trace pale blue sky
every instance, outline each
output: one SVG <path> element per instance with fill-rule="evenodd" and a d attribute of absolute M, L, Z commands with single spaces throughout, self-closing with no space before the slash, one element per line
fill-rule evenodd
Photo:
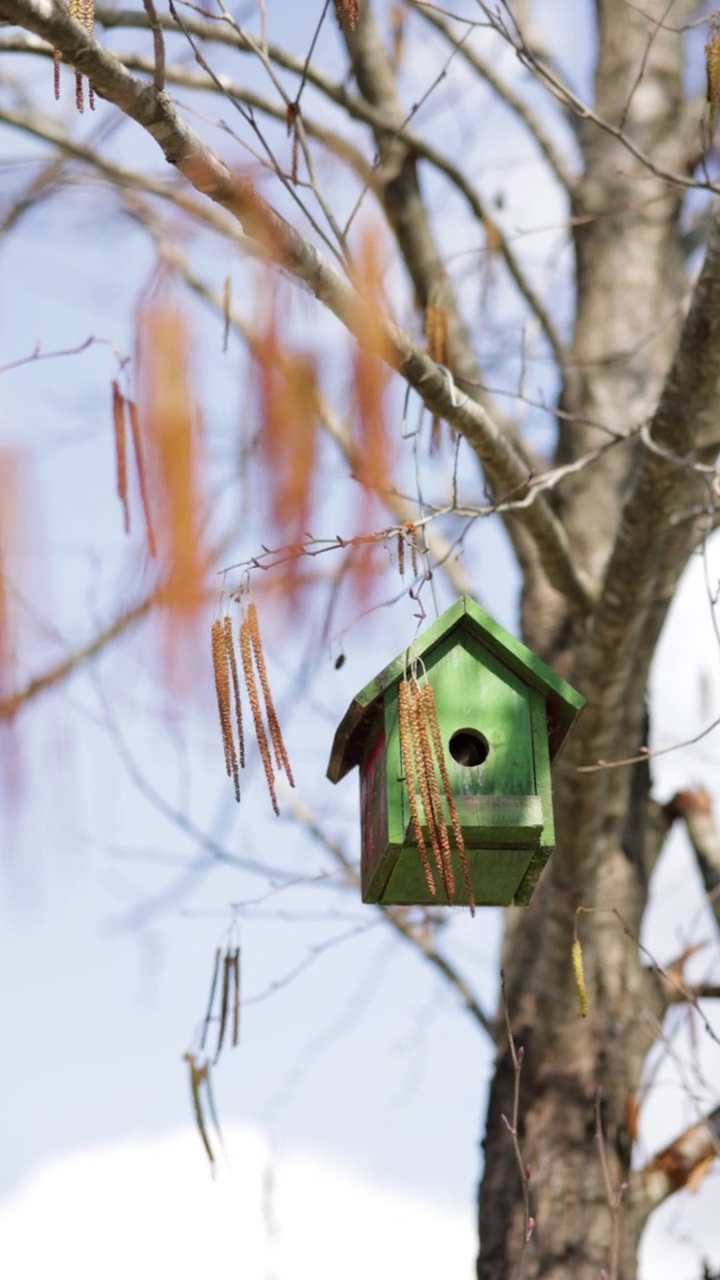
<path fill-rule="evenodd" d="M 268 890 L 258 877 L 231 868 L 198 866 L 198 847 L 135 786 L 115 734 L 144 779 L 171 806 L 186 806 L 194 822 L 231 853 L 314 875 L 330 865 L 290 819 L 274 820 L 256 770 L 239 811 L 224 778 L 207 660 L 189 697 L 168 717 L 148 628 L 21 719 L 26 786 L 21 807 L 7 818 L 0 912 L 0 1020 L 7 1031 L 0 1123 L 0 1196 L 48 1159 L 94 1144 L 167 1133 L 189 1123 L 190 1099 L 182 1055 L 204 1010 L 214 949 L 222 941 L 232 903 L 250 903 Z M 215 1079 L 222 1118 L 252 1123 L 280 1144 L 304 1143 L 371 1176 L 473 1213 L 490 1047 L 451 994 L 406 947 L 384 932 L 353 896 L 318 886 L 288 890 L 241 912 L 245 1005 L 242 1048 L 225 1056 Z M 0 441 L 17 443 L 31 460 L 26 550 L 17 584 L 37 615 L 52 622 L 70 647 L 90 635 L 120 595 L 129 598 L 140 580 L 139 555 L 125 544 L 114 484 L 108 386 L 117 369 L 108 347 L 98 346 L 79 356 L 35 364 L 2 377 Z M 28 354 L 39 340 L 44 350 L 73 347 L 92 335 L 133 351 L 132 309 L 153 261 L 139 232 L 116 216 L 111 197 L 92 189 L 34 213 L 0 248 L 0 365 Z M 358 852 L 357 778 L 334 788 L 323 779 L 334 729 L 352 695 L 406 644 L 414 607 L 405 599 L 351 632 L 344 669 L 334 670 L 335 650 L 319 650 L 310 625 L 300 638 L 267 630 L 272 682 L 285 701 L 310 646 L 317 657 L 303 704 L 287 712 L 288 741 L 301 794 L 326 816 L 330 833 Z M 558 214 L 557 194 L 539 183 L 539 168 L 512 134 L 514 167 L 497 167 L 508 140 L 492 116 L 481 124 L 470 107 L 456 127 L 486 152 L 487 192 L 506 190 L 510 226 L 548 226 Z M 244 399 L 239 347 L 219 357 L 219 325 L 197 308 L 199 383 L 216 457 L 233 450 Z M 489 1010 L 494 1008 L 499 914 L 484 909 L 473 922 L 464 911 L 453 915 L 441 938 Z M 480 528 L 467 553 L 479 596 L 503 624 L 514 628 L 517 582 L 496 523 Z M 697 909 L 697 887 L 681 849 L 663 867 L 654 943 L 666 959 L 677 941 L 662 904 L 687 888 L 690 914 Z M 699 653 L 682 664 L 690 689 L 682 703 L 692 723 L 695 662 L 717 682 L 717 650 L 692 626 Z M 268 994 L 321 941 L 367 925 L 369 930 L 322 954 L 292 982 Z M 537 5 L 556 33 L 583 48 L 583 31 L 569 31 L 566 4 Z M 36 631 L 27 669 L 40 670 L 64 649 Z M 317 535 L 335 534 L 339 510 L 332 491 L 312 526 Z M 118 139 L 114 153 L 128 164 L 148 146 L 129 128 Z M 2 134 L 3 158 L 35 153 L 18 135 Z M 212 284 L 221 285 L 225 266 L 217 251 L 200 260 Z M 283 37 L 294 5 L 274 4 L 268 9 Z M 666 1092 L 656 1118 L 659 1126 L 682 1120 L 682 1107 L 668 1108 Z M 536 268 L 542 281 L 552 237 L 537 238 Z M 498 302 L 504 324 L 517 323 L 517 304 L 503 295 Z M 45 106 L 71 120 L 72 84 L 66 75 L 62 107 Z M 245 555 L 257 547 L 258 521 L 250 521 L 243 545 Z M 694 778 L 705 756 L 684 754 L 682 768 Z M 21 184 L 33 170 L 11 168 L 7 182 Z M 677 690 L 677 651 L 671 651 L 669 683 Z M 387 597 L 399 590 L 397 577 L 388 579 Z M 533 176 L 531 209 L 526 198 L 528 174 Z M 579 24 L 588 6 L 572 10 Z M 439 581 L 442 607 L 450 597 Z"/>

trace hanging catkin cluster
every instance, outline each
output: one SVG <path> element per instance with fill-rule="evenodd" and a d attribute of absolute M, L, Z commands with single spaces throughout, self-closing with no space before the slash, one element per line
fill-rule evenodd
<path fill-rule="evenodd" d="M 68 6 L 71 14 L 90 34 L 94 28 L 94 0 L 69 0 Z M 54 90 L 56 101 L 60 96 L 60 65 L 62 56 L 59 50 L 55 49 L 53 53 L 54 69 Z M 76 104 L 78 112 L 83 113 L 84 109 L 83 77 L 81 71 L 75 70 L 76 90 Z M 93 85 L 89 82 L 89 91 L 88 96 L 90 109 L 94 111 L 95 105 Z"/>
<path fill-rule="evenodd" d="M 125 532 L 129 534 L 131 529 L 131 516 L 129 500 L 126 416 L 129 420 L 131 438 L 140 496 L 145 522 L 150 556 L 156 556 L 157 547 L 151 513 L 138 410 L 136 403 L 123 395 L 116 380 L 112 384 L 112 408 L 115 445 L 117 489 L 123 512 Z"/>
<path fill-rule="evenodd" d="M 443 801 L 447 803 L 455 844 L 462 868 L 469 905 L 474 915 L 474 894 L 463 836 L 446 764 L 433 689 L 429 681 L 421 687 L 415 676 L 401 679 L 399 686 L 399 726 L 401 757 L 409 803 L 413 834 L 418 847 L 429 892 L 435 897 L 437 890 L 435 872 L 439 874 L 448 902 L 453 902 L 455 894 L 455 880 L 451 848 Z M 434 869 L 430 860 L 418 802 L 419 792 L 434 862 Z"/>
<path fill-rule="evenodd" d="M 277 770 L 285 772 L 290 786 L 295 785 L 268 679 L 258 621 L 256 606 L 251 602 L 241 623 L 239 639 L 241 664 L 245 689 L 274 812 L 279 815 L 272 756 Z M 212 660 L 227 775 L 233 780 L 236 799 L 240 801 L 239 769 L 245 766 L 245 744 L 240 681 L 231 616 L 213 621 L 211 632 Z M 260 695 L 264 704 L 267 727 L 264 723 Z"/>

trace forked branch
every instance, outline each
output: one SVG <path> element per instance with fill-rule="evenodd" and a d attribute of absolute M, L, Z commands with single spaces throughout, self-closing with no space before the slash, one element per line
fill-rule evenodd
<path fill-rule="evenodd" d="M 196 189 L 229 211 L 243 226 L 256 245 L 257 256 L 280 264 L 313 292 L 358 339 L 378 329 L 376 354 L 393 366 L 419 394 L 432 413 L 445 419 L 467 438 L 482 463 L 496 494 L 524 488 L 529 478 L 525 463 L 486 411 L 466 397 L 460 397 L 442 370 L 398 327 L 387 320 L 369 324 L 356 290 L 315 248 L 268 205 L 250 182 L 236 175 L 183 120 L 166 94 L 137 79 L 74 20 L 66 9 L 47 0 L 0 0 L 0 14 L 47 40 L 62 51 L 63 57 L 91 80 L 97 92 L 142 126 L 156 141 L 166 157 Z M 566 596 L 577 613 L 586 614 L 592 606 L 591 591 L 574 565 L 564 529 L 543 499 L 539 497 L 520 517 L 537 545 L 548 579 Z"/>

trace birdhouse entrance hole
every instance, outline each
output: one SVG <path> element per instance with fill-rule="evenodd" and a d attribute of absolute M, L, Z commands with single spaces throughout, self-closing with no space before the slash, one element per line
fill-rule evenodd
<path fill-rule="evenodd" d="M 476 767 L 484 763 L 488 756 L 490 748 L 487 738 L 480 732 L 469 728 L 465 728 L 455 732 L 451 737 L 448 744 L 450 753 L 454 761 L 461 766 L 468 768 Z"/>

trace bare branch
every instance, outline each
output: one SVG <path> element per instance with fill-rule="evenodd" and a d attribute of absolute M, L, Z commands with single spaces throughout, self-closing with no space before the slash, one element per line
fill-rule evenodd
<path fill-rule="evenodd" d="M 575 178 L 573 172 L 538 116 L 526 102 L 507 82 L 499 76 L 495 67 L 478 53 L 474 46 L 466 42 L 460 45 L 452 25 L 441 13 L 416 0 L 408 0 L 409 5 L 430 25 L 458 50 L 459 54 L 482 78 L 506 105 L 523 123 L 547 161 L 555 177 L 564 190 L 571 194 L 575 184 Z"/>
<path fill-rule="evenodd" d="M 711 797 L 705 789 L 678 791 L 664 810 L 670 822 L 678 816 L 684 821 L 706 892 L 716 923 L 720 929 L 720 836 L 713 813 Z"/>
<path fill-rule="evenodd" d="M 233 214 L 256 243 L 256 257 L 280 262 L 313 292 L 357 338 L 368 332 L 359 296 L 319 252 L 268 205 L 250 182 L 234 174 L 181 118 L 169 98 L 133 77 L 112 54 L 105 50 L 61 7 L 53 6 L 49 0 L 2 0 L 2 12 L 59 48 L 67 60 L 90 79 L 99 95 L 106 96 L 154 137 L 166 157 L 197 190 Z M 526 466 L 485 409 L 466 398 L 460 401 L 445 375 L 401 329 L 389 322 L 384 323 L 376 354 L 386 356 L 386 342 L 390 344 L 393 366 L 418 392 L 429 409 L 465 434 L 498 492 L 524 487 L 528 480 Z M 521 516 L 539 549 L 547 577 L 581 615 L 591 606 L 591 595 L 573 565 L 565 531 L 544 500 L 539 499 Z"/>
<path fill-rule="evenodd" d="M 619 1217 L 622 1200 L 627 1184 L 622 1184 L 618 1187 L 614 1187 L 609 1168 L 605 1140 L 602 1127 L 601 1102 L 602 1092 L 598 1086 L 595 1095 L 595 1135 L 602 1172 L 611 1224 L 609 1280 L 618 1280 L 619 1232 Z"/>
<path fill-rule="evenodd" d="M 154 57 L 154 66 L 153 81 L 156 91 L 161 92 L 165 89 L 165 50 L 163 32 L 153 0 L 143 0 L 144 5 L 153 37 Z"/>
<path fill-rule="evenodd" d="M 720 1153 L 720 1106 L 703 1120 L 689 1127 L 645 1165 L 639 1174 L 652 1207 L 656 1208 L 671 1195 L 684 1188 L 696 1189 Z"/>

